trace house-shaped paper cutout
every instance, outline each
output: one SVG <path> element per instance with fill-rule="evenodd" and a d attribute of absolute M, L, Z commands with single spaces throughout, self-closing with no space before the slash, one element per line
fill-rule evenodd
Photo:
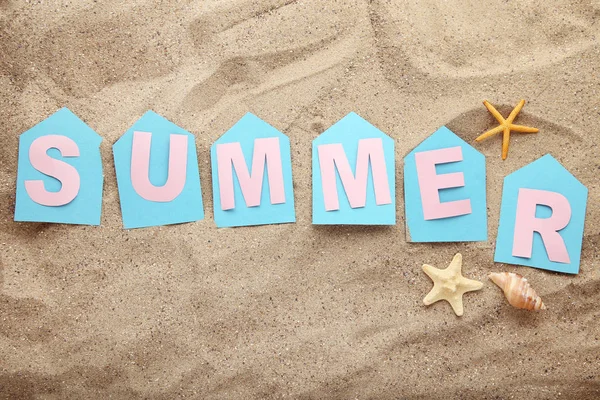
<path fill-rule="evenodd" d="M 194 135 L 152 111 L 148 111 L 129 129 L 122 136 L 113 146 L 113 151 L 121 208 L 124 228 L 128 229 L 190 222 L 202 220 L 204 216 L 200 179 Z M 158 202 L 145 200 L 133 188 L 131 174 L 132 147 L 134 131 L 147 132 L 152 133 L 151 142 L 149 176 L 150 182 L 154 185 L 160 187 L 167 181 L 168 175 L 170 140 L 170 134 L 188 135 L 187 148 L 186 180 L 183 190 L 174 200 L 167 202 Z"/>
<path fill-rule="evenodd" d="M 585 220 L 588 189 L 552 156 L 548 154 L 505 177 L 504 182 L 500 217 L 494 261 L 574 274 L 578 273 Z M 512 256 L 518 194 L 520 188 L 535 189 L 560 193 L 569 201 L 571 212 L 571 217 L 566 227 L 558 232 L 565 244 L 570 260 L 569 264 L 550 261 L 540 235 L 536 231 L 534 234 L 531 258 L 518 257 Z M 551 216 L 550 207 L 538 206 L 536 212 L 536 218 L 547 218 Z"/>
<path fill-rule="evenodd" d="M 290 142 L 288 137 L 252 113 L 247 113 L 211 146 L 211 156 L 214 215 L 215 222 L 218 227 L 229 227 L 292 223 L 296 221 L 295 212 Z M 265 163 L 260 198 L 260 205 L 255 207 L 248 207 L 245 202 L 238 178 L 235 170 L 232 171 L 234 194 L 234 208 L 223 210 L 221 204 L 217 149 L 218 145 L 236 142 L 240 144 L 248 172 L 253 175 L 252 169 L 255 141 L 263 138 L 278 138 L 280 152 L 284 186 L 285 202 L 277 204 L 272 204 L 270 196 L 270 190 L 268 178 L 267 163 Z"/>
<path fill-rule="evenodd" d="M 404 158 L 404 183 L 406 230 L 407 240 L 414 242 L 458 242 L 481 241 L 487 240 L 486 168 L 485 156 L 479 152 L 447 128 L 443 126 L 422 142 Z M 458 172 L 463 173 L 465 186 L 439 190 L 440 202 L 456 201 L 466 199 L 470 199 L 472 213 L 453 217 L 429 220 L 425 221 L 415 160 L 415 154 L 419 152 L 449 148 L 461 146 L 463 161 L 435 165 L 437 175 Z"/>
<path fill-rule="evenodd" d="M 40 222 L 91 225 L 99 225 L 101 217 L 103 178 L 102 162 L 99 148 L 102 138 L 92 129 L 67 108 L 63 108 L 19 136 L 19 146 L 15 212 L 14 221 Z M 52 158 L 63 161 L 76 169 L 80 178 L 80 187 L 76 197 L 70 203 L 60 206 L 45 206 L 32 201 L 25 188 L 25 181 L 34 180 L 41 180 L 46 190 L 50 192 L 57 192 L 62 188 L 60 181 L 37 170 L 32 166 L 29 157 L 29 150 L 34 140 L 46 135 L 61 135 L 67 137 L 76 143 L 79 150 L 79 157 L 62 157 L 60 151 L 55 148 L 48 149 L 47 154 Z"/>
<path fill-rule="evenodd" d="M 354 112 L 351 112 L 324 132 L 312 142 L 313 225 L 395 225 L 396 221 L 395 180 L 395 148 L 394 140 Z M 338 172 L 336 171 L 337 190 L 339 201 L 339 209 L 334 211 L 327 211 L 325 207 L 321 170 L 318 151 L 320 145 L 341 143 L 342 145 L 352 173 L 356 175 L 356 168 L 359 140 L 372 138 L 382 139 L 388 185 L 391 199 L 391 204 L 377 205 L 373 180 L 373 173 L 370 161 L 367 181 L 366 202 L 364 207 L 352 208 L 350 204 Z"/>

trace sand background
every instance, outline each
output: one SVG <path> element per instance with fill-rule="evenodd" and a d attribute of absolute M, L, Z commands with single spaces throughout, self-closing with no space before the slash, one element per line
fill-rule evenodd
<path fill-rule="evenodd" d="M 331 1 L 0 1 L 0 264 L 0 398 L 199 398 L 469 398 L 592 399 L 600 397 L 600 192 L 599 188 L 600 4 L 588 1 Z M 501 139 L 495 138 L 475 146 L 487 156 L 489 240 L 481 243 L 411 244 L 405 242 L 401 158 L 443 124 L 469 142 L 496 123 L 480 102 L 488 98 L 506 116 L 521 97 L 529 100 L 516 122 L 541 128 L 538 135 L 514 134 L 507 162 L 500 159 Z M 104 138 L 101 148 L 105 177 L 101 227 L 13 223 L 18 135 L 66 105 Z M 549 152 L 590 189 L 580 272 L 577 277 L 493 263 L 503 177 Z M 199 223 L 123 231 L 111 145 L 149 108 L 195 134 L 207 218 Z M 311 227 L 311 140 L 353 110 L 396 140 L 398 225 L 391 227 Z M 213 223 L 209 146 L 247 112 L 252 112 L 291 137 L 297 224 L 218 230 Z M 463 254 L 465 275 L 486 282 L 483 291 L 465 295 L 465 316 L 458 318 L 444 301 L 425 308 L 421 300 L 433 285 L 420 269 L 423 262 L 445 268 L 456 251 Z M 525 274 L 551 309 L 534 315 L 512 309 L 486 275 L 499 269 Z"/>

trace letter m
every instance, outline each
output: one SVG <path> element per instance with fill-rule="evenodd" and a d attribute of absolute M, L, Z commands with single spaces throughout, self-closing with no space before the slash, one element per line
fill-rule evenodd
<path fill-rule="evenodd" d="M 319 163 L 321 172 L 323 197 L 326 211 L 339 210 L 339 203 L 335 172 L 336 167 L 351 208 L 365 207 L 366 203 L 369 165 L 371 166 L 376 203 L 378 205 L 391 204 L 391 197 L 383 147 L 382 138 L 359 139 L 358 146 L 358 152 L 356 162 L 356 175 L 352 173 L 349 163 L 341 143 L 318 146 Z"/>
<path fill-rule="evenodd" d="M 242 150 L 241 144 L 237 142 L 221 144 L 217 144 L 216 148 L 220 201 L 222 210 L 229 210 L 235 208 L 235 203 L 233 173 L 235 171 L 247 207 L 255 207 L 260 205 L 264 172 L 266 162 L 271 204 L 280 204 L 286 202 L 284 188 L 283 171 L 279 141 L 278 137 L 255 139 L 254 146 L 251 172 L 249 172 Z"/>

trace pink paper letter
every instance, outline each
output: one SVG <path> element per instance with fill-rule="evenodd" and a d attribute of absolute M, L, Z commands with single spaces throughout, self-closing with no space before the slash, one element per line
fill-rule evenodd
<path fill-rule="evenodd" d="M 391 199 L 382 141 L 381 138 L 359 139 L 356 166 L 356 178 L 353 174 L 341 143 L 318 146 L 318 151 L 321 173 L 323 194 L 326 211 L 339 210 L 339 205 L 335 169 L 337 168 L 339 175 L 351 208 L 365 207 L 366 203 L 369 162 L 371 166 L 375 194 L 376 204 L 380 205 L 391 204 Z"/>
<path fill-rule="evenodd" d="M 152 134 L 148 132 L 135 131 L 133 137 L 131 164 L 131 175 L 132 185 L 136 193 L 146 200 L 157 202 L 169 202 L 175 199 L 182 191 L 185 185 L 186 179 L 188 135 L 170 134 L 168 177 L 166 183 L 160 187 L 154 186 L 149 179 L 149 172 L 151 141 Z"/>
<path fill-rule="evenodd" d="M 264 171 L 266 161 L 271 204 L 278 204 L 285 203 L 284 181 L 279 141 L 278 137 L 255 139 L 252 164 L 252 174 L 249 173 L 244 157 L 241 146 L 239 142 L 220 144 L 216 146 L 220 200 L 222 210 L 229 210 L 235 208 L 233 174 L 233 168 L 235 170 L 240 186 L 247 207 L 253 207 L 260 206 Z"/>
<path fill-rule="evenodd" d="M 453 162 L 462 161 L 462 150 L 460 146 L 455 147 L 419 152 L 415 154 L 415 159 L 424 217 L 425 220 L 432 220 L 463 215 L 471 213 L 471 206 L 470 199 L 440 203 L 439 190 L 442 189 L 460 187 L 464 187 L 464 174 L 460 172 L 446 174 L 436 175 L 436 164 L 441 164 Z"/>
<path fill-rule="evenodd" d="M 54 148 L 58 149 L 63 157 L 76 157 L 80 155 L 77 144 L 71 139 L 65 136 L 59 135 L 48 135 L 37 138 L 33 141 L 29 150 L 29 159 L 32 166 L 37 170 L 60 181 L 62 186 L 58 192 L 49 192 L 44 188 L 44 184 L 42 180 L 29 180 L 25 181 L 25 189 L 32 200 L 37 203 L 46 206 L 60 206 L 65 205 L 74 200 L 78 193 L 80 188 L 80 177 L 76 169 L 69 164 L 62 161 L 51 158 L 47 153 L 49 149 Z"/>
<path fill-rule="evenodd" d="M 564 241 L 558 232 L 567 226 L 571 217 L 571 208 L 567 199 L 561 193 L 534 189 L 520 188 L 517 203 L 517 207 L 512 255 L 516 257 L 531 258 L 534 231 L 540 234 L 550 261 L 564 263 L 571 263 Z M 547 206 L 553 210 L 550 218 L 535 218 L 537 204 Z"/>

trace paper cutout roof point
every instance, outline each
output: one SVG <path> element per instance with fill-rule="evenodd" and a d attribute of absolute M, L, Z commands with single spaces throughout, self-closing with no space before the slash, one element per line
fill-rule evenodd
<path fill-rule="evenodd" d="M 550 154 L 547 154 L 510 174 L 505 177 L 505 184 L 514 180 L 518 180 L 537 172 L 542 172 L 545 174 L 553 175 L 554 178 L 559 178 L 569 180 L 577 184 L 579 189 L 587 192 L 587 188 L 570 172 Z"/>
<path fill-rule="evenodd" d="M 190 136 L 195 139 L 194 135 L 180 127 L 171 121 L 157 113 L 151 110 L 148 110 L 113 144 L 113 149 L 115 150 L 121 147 L 125 141 L 124 138 L 128 136 L 133 135 L 133 131 L 146 131 L 151 133 L 155 133 L 154 130 L 159 126 L 161 131 L 167 129 L 169 130 L 168 134 L 184 134 Z"/>
<path fill-rule="evenodd" d="M 344 140 L 351 140 L 354 138 L 361 139 L 366 137 L 373 138 L 379 137 L 393 141 L 393 139 L 356 113 L 355 112 L 351 112 L 345 116 L 314 139 L 314 144 L 321 144 L 322 141 L 327 143 L 327 139 L 331 139 L 341 132 L 345 132 Z"/>
<path fill-rule="evenodd" d="M 258 137 L 274 137 L 287 138 L 287 136 L 271 125 L 252 113 L 248 112 L 241 118 L 212 144 L 227 143 L 239 141 L 249 138 L 253 140 Z"/>
<path fill-rule="evenodd" d="M 404 158 L 405 162 L 409 156 L 417 152 L 425 151 L 457 146 L 461 146 L 463 153 L 463 159 L 469 156 L 477 158 L 480 162 L 485 162 L 485 156 L 467 142 L 465 141 L 448 128 L 446 126 L 442 126 L 418 145 L 409 153 Z"/>
<path fill-rule="evenodd" d="M 20 135 L 21 140 L 33 135 L 37 137 L 49 134 L 58 134 L 67 136 L 73 138 L 73 136 L 82 138 L 82 134 L 90 138 L 94 138 L 98 145 L 102 142 L 102 137 L 90 127 L 67 107 L 63 107 Z"/>

